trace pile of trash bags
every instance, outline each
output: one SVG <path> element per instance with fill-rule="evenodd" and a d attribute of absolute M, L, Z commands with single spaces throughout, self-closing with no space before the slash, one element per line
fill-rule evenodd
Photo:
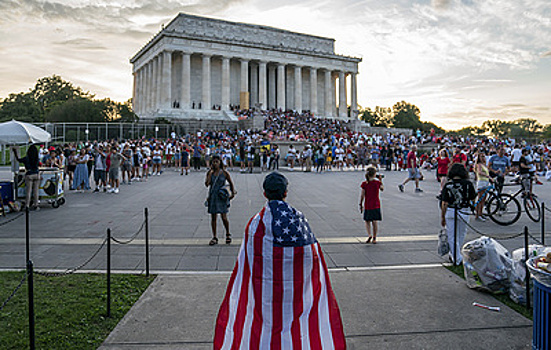
<path fill-rule="evenodd" d="M 466 243 L 462 247 L 461 252 L 464 262 L 464 272 L 468 287 L 493 293 L 509 294 L 510 298 L 517 303 L 522 304 L 526 304 L 526 274 L 524 248 L 519 248 L 510 254 L 508 250 L 492 238 L 484 236 Z M 551 248 L 540 245 L 529 245 L 529 258 L 530 258 L 551 252 Z"/>

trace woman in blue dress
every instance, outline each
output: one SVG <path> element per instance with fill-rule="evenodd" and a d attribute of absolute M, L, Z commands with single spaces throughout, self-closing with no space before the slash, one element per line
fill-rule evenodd
<path fill-rule="evenodd" d="M 205 184 L 209 188 L 207 200 L 208 213 L 211 214 L 211 225 L 213 237 L 209 243 L 209 245 L 215 245 L 218 243 L 217 232 L 217 215 L 220 214 L 226 233 L 226 244 L 231 244 L 231 236 L 229 228 L 229 222 L 227 216 L 230 200 L 233 199 L 236 194 L 235 188 L 229 173 L 225 170 L 219 155 L 216 154 L 211 157 L 211 167 L 207 173 Z M 226 182 L 229 184 L 230 192 L 228 193 Z"/>
<path fill-rule="evenodd" d="M 74 174 L 73 183 L 73 189 L 80 190 L 90 190 L 89 179 L 89 175 L 88 170 L 87 163 L 89 159 L 89 155 L 86 152 L 86 148 L 81 148 L 79 154 L 76 158 L 76 163 L 77 163 Z"/>

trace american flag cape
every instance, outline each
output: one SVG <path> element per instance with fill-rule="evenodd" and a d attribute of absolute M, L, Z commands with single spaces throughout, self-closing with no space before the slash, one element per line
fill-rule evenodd
<path fill-rule="evenodd" d="M 346 349 L 346 345 L 339 308 L 331 286 L 327 267 L 319 244 L 315 238 L 304 215 L 285 202 L 273 200 L 267 203 L 265 207 L 249 221 L 246 228 L 244 240 L 216 321 L 214 341 L 214 349 Z"/>

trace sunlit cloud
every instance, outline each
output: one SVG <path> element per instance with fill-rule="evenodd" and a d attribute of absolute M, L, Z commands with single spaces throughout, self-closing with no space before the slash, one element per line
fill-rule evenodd
<path fill-rule="evenodd" d="M 359 68 L 359 104 L 365 107 L 390 106 L 401 99 L 420 106 L 423 119 L 447 126 L 483 122 L 485 118 L 513 118 L 521 112 L 547 123 L 551 122 L 549 94 L 551 90 L 551 70 L 542 65 L 551 55 L 551 3 L 547 0 L 433 0 L 429 1 L 377 0 L 301 1 L 237 0 L 2 0 L 0 6 L 0 75 L 8 78 L 0 80 L 0 97 L 28 89 L 40 77 L 56 74 L 99 95 L 122 101 L 131 97 L 132 80 L 130 58 L 166 24 L 180 12 L 264 25 L 336 39 L 336 53 L 363 58 Z M 526 105 L 523 111 L 507 107 L 508 103 Z"/>

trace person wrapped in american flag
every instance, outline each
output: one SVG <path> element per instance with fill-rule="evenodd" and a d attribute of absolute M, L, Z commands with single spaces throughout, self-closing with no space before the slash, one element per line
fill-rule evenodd
<path fill-rule="evenodd" d="M 284 176 L 276 171 L 266 176 L 263 184 L 264 194 L 268 201 L 261 211 L 251 218 L 245 229 L 245 236 L 216 321 L 213 349 L 347 349 L 340 312 L 330 281 L 327 267 L 320 246 L 303 214 L 285 202 L 288 182 Z"/>

